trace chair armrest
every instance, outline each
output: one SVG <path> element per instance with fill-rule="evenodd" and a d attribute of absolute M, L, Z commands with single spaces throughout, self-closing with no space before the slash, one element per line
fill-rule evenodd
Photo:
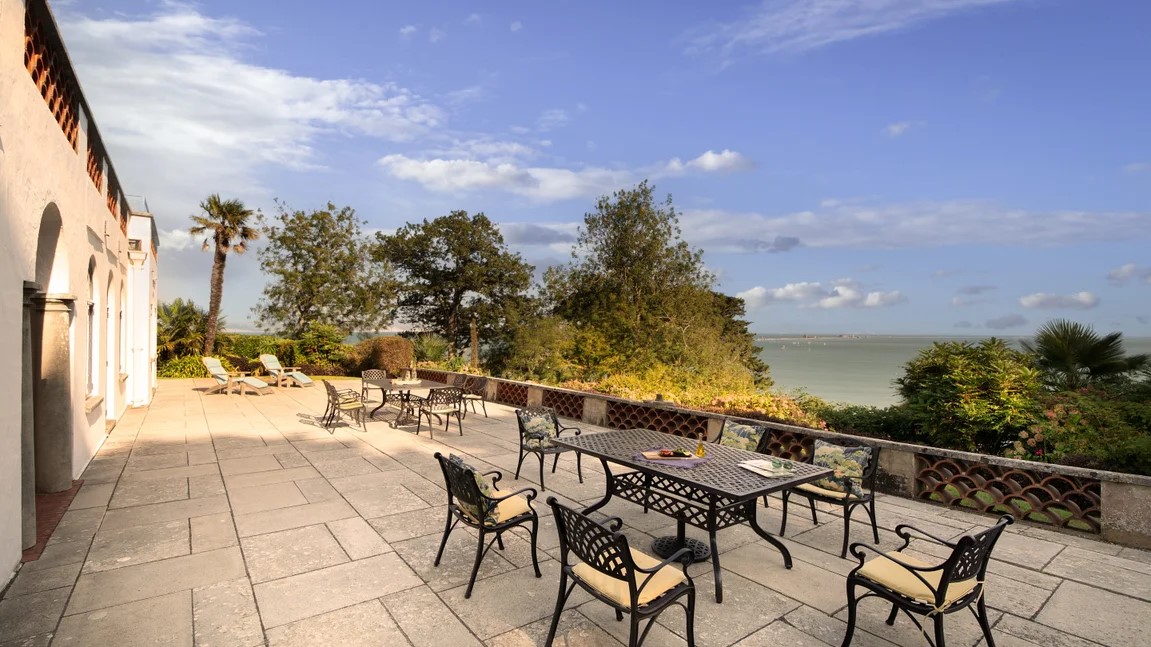
<path fill-rule="evenodd" d="M 557 436 L 558 436 L 565 432 L 572 431 L 574 436 L 579 436 L 582 432 L 581 428 L 568 426 L 565 426 L 561 424 L 557 424 Z"/>
<path fill-rule="evenodd" d="M 648 568 L 641 567 L 636 564 L 635 569 L 637 571 L 647 573 L 654 573 L 666 566 L 675 563 L 679 563 L 685 568 L 693 560 L 686 560 L 683 558 L 693 556 L 693 550 L 684 546 L 655 566 Z"/>
<path fill-rule="evenodd" d="M 501 501 L 520 495 L 525 496 L 529 503 L 533 500 L 538 496 L 538 491 L 533 487 L 528 486 L 508 493 L 502 493 L 498 496 L 491 496 L 486 498 L 492 501 Z"/>
<path fill-rule="evenodd" d="M 899 550 L 901 550 L 909 545 L 913 533 L 921 537 L 950 548 L 955 548 L 956 544 L 933 535 L 908 524 L 900 524 L 895 529 L 895 533 L 900 537 L 904 539 L 905 543 Z"/>
<path fill-rule="evenodd" d="M 281 370 L 286 371 L 298 371 L 302 368 L 298 366 L 290 366 L 288 367 L 281 367 Z"/>

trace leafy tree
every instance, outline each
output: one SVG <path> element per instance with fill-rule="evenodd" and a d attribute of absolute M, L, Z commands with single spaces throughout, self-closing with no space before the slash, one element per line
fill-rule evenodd
<path fill-rule="evenodd" d="M 206 312 L 191 302 L 178 298 L 170 302 L 159 304 L 157 311 L 157 343 L 158 361 L 162 363 L 172 359 L 188 356 L 198 356 L 202 351 L 208 316 Z M 224 322 L 221 318 L 218 322 L 222 326 Z"/>
<path fill-rule="evenodd" d="M 713 291 L 715 277 L 703 266 L 702 251 L 691 248 L 680 236 L 678 217 L 670 198 L 657 204 L 647 182 L 599 199 L 594 212 L 586 214 L 569 265 L 550 268 L 545 275 L 546 295 L 555 313 L 576 327 L 574 359 L 592 375 L 616 372 L 644 372 L 662 366 L 672 366 L 687 374 L 731 372 L 733 366 L 764 380 L 767 368 L 758 358 L 753 336 L 747 331 L 743 300 Z"/>
<path fill-rule="evenodd" d="M 1023 342 L 1024 349 L 1035 356 L 1037 364 L 1043 372 L 1045 384 L 1056 391 L 1071 391 L 1095 385 L 1113 383 L 1148 365 L 1150 356 L 1144 354 L 1128 356 L 1123 353 L 1122 333 L 1116 332 L 1101 337 L 1089 326 L 1066 320 L 1059 319 L 1048 322 L 1038 330 L 1033 340 Z"/>
<path fill-rule="evenodd" d="M 418 223 L 410 223 L 391 235 L 377 233 L 373 256 L 378 261 L 393 264 L 404 280 L 399 299 L 399 305 L 404 318 L 426 331 L 438 334 L 449 341 L 454 356 L 470 343 L 470 322 L 476 318 L 479 338 L 484 347 L 506 341 L 508 316 L 525 301 L 534 268 L 508 249 L 498 229 L 482 212 L 470 217 L 466 211 L 453 211 L 448 215 Z"/>
<path fill-rule="evenodd" d="M 333 325 L 345 335 L 352 332 L 377 330 L 389 326 L 393 319 L 396 286 L 393 273 L 387 264 L 372 262 L 370 241 L 362 232 L 363 221 L 356 218 L 354 209 L 329 203 L 326 208 L 309 212 L 291 210 L 278 201 L 278 225 L 260 220 L 269 243 L 260 253 L 261 269 L 272 278 L 264 289 L 263 297 L 253 310 L 261 327 L 278 330 L 288 336 L 297 337 L 315 325 Z"/>
<path fill-rule="evenodd" d="M 909 412 L 920 425 L 926 440 L 940 447 L 999 454 L 1036 420 L 1039 407 L 1038 398 L 1041 392 L 1040 372 L 1034 367 L 1029 355 L 1010 348 L 1002 339 L 990 338 L 975 344 L 968 342 L 936 342 L 905 365 L 905 375 L 894 382 Z"/>
<path fill-rule="evenodd" d="M 210 281 L 210 297 L 203 343 L 203 353 L 208 356 L 213 352 L 216 338 L 226 262 L 228 252 L 245 253 L 248 243 L 259 238 L 259 232 L 247 223 L 254 213 L 245 207 L 243 202 L 235 199 L 222 200 L 218 194 L 212 194 L 199 205 L 205 215 L 194 215 L 190 217 L 195 224 L 189 231 L 193 236 L 208 235 L 203 242 L 202 251 L 213 250 L 213 262 Z"/>

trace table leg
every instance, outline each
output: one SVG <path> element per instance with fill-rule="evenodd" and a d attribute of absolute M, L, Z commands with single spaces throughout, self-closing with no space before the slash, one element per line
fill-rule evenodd
<path fill-rule="evenodd" d="M 381 392 L 381 403 L 376 407 L 372 410 L 369 417 L 374 418 L 377 412 L 385 406 L 387 402 L 387 390 L 380 388 L 379 389 Z M 377 387 L 368 387 L 371 388 L 379 388 Z"/>
<path fill-rule="evenodd" d="M 605 474 L 606 485 L 604 497 L 600 500 L 583 510 L 583 514 L 589 514 L 605 506 L 610 500 L 614 492 L 614 479 L 607 461 L 601 458 L 601 464 L 604 470 Z"/>
<path fill-rule="evenodd" d="M 786 546 L 758 524 L 756 500 L 752 499 L 745 504 L 749 507 L 745 511 L 750 525 L 756 533 L 780 551 L 784 558 L 785 568 L 792 569 L 792 558 Z"/>

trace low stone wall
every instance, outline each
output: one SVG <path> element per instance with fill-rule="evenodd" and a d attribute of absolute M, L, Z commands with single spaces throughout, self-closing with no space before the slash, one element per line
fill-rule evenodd
<path fill-rule="evenodd" d="M 1066 531 L 1099 535 L 1104 540 L 1140 548 L 1151 548 L 1151 477 L 1026 461 L 841 434 L 776 423 L 747 420 L 768 427 L 771 433 L 764 450 L 774 455 L 799 460 L 810 454 L 816 438 L 834 442 L 838 439 L 862 440 L 880 448 L 878 488 L 886 493 L 996 514 L 1007 512 L 1020 519 Z M 613 429 L 646 428 L 682 436 L 717 438 L 726 416 L 682 408 L 660 402 L 644 402 L 490 377 L 487 386 L 487 400 L 514 406 L 549 405 L 562 417 Z M 420 377 L 450 383 L 454 373 L 420 369 Z"/>

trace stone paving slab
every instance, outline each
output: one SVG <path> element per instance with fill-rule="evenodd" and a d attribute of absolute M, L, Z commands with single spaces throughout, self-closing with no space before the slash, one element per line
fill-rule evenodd
<path fill-rule="evenodd" d="M 558 587 L 558 538 L 545 495 L 580 505 L 599 500 L 605 483 L 599 462 L 586 461 L 583 485 L 577 480 L 574 457 L 565 455 L 542 493 L 530 456 L 519 480 L 513 478 L 518 455 L 517 429 L 511 408 L 490 403 L 489 416 L 468 415 L 463 434 L 415 435 L 415 426 L 393 429 L 381 420 L 327 431 L 315 425 L 325 401 L 320 389 L 284 389 L 264 398 L 205 395 L 186 380 L 163 381 L 150 408 L 129 411 L 84 473 L 86 481 L 39 561 L 25 565 L 0 599 L 0 647 L 183 645 L 190 647 L 280 645 L 541 645 L 547 633 Z M 1004 533 L 987 577 L 987 598 L 999 647 L 1084 647 L 1140 645 L 1151 631 L 1151 554 L 1020 522 Z M 792 507 L 786 539 L 796 566 L 785 570 L 781 555 L 746 526 L 718 533 L 726 602 L 716 605 L 711 563 L 694 564 L 688 569 L 697 584 L 696 636 L 698 645 L 839 645 L 845 629 L 845 577 L 857 561 L 838 557 L 843 525 L 840 511 L 820 505 L 819 523 L 813 525 L 804 505 Z M 528 532 L 515 530 L 485 556 L 470 600 L 463 597 L 478 542 L 476 531 L 458 526 L 452 534 L 439 567 L 432 565 L 447 515 L 443 478 L 432 455 L 437 451 L 461 455 L 480 470 L 502 470 L 501 492 L 533 486 L 540 496 L 538 549 L 543 578 L 534 578 Z M 899 545 L 893 528 L 903 522 L 949 538 L 992 524 L 994 517 L 881 494 L 877 505 L 882 549 Z M 626 642 L 628 622 L 617 622 L 611 609 L 578 588 L 562 614 L 556 645 L 616 646 Z M 854 647 L 926 644 L 905 617 L 888 628 L 886 604 L 861 603 Z M 618 500 L 603 511 L 621 517 L 632 545 L 646 550 L 653 537 L 674 533 L 674 520 Z M 646 640 L 647 646 L 684 645 L 684 612 L 675 607 L 662 615 Z M 974 620 L 965 611 L 948 617 L 948 645 L 974 645 L 982 639 Z M 947 547 L 916 539 L 908 553 L 937 562 L 949 554 Z M 782 516 L 777 495 L 757 513 L 764 528 L 775 531 Z M 852 525 L 852 541 L 871 539 L 863 514 Z M 707 538 L 693 527 L 689 536 Z"/>

